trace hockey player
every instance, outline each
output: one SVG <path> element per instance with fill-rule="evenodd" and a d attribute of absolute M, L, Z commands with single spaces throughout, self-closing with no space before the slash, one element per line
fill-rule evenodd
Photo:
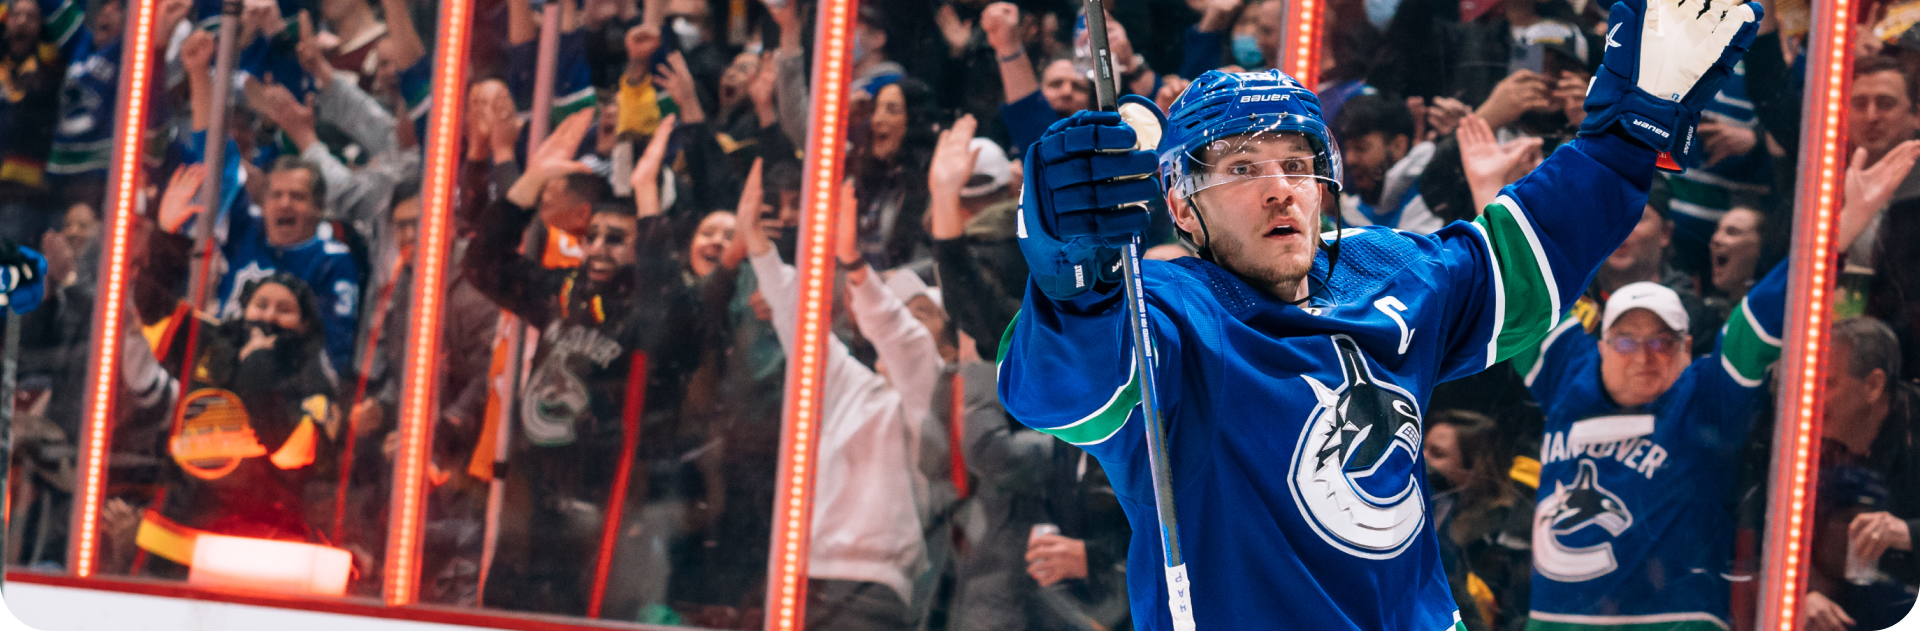
<path fill-rule="evenodd" d="M 1652 282 L 1635 282 L 1616 291 L 1605 306 L 1599 341 L 1586 333 L 1577 318 L 1568 318 L 1534 351 L 1513 358 L 1546 415 L 1532 542 L 1534 564 L 1529 630 L 1593 629 L 1659 623 L 1670 629 L 1714 630 L 1728 628 L 1729 586 L 1726 579 L 1734 527 L 1725 502 L 1737 471 L 1736 455 L 1745 444 L 1767 371 L 1780 354 L 1787 269 L 1782 263 L 1751 290 L 1723 327 L 1716 351 L 1690 362 L 1689 318 L 1676 291 Z"/>
<path fill-rule="evenodd" d="M 1504 192 L 1478 219 L 1422 236 L 1375 228 L 1319 234 L 1321 199 L 1340 190 L 1341 167 L 1314 94 L 1283 73 L 1203 74 L 1175 101 L 1155 156 L 1117 114 L 1083 112 L 1056 123 L 1026 155 L 1027 186 L 1017 234 L 1033 272 L 1023 309 L 1003 339 L 999 394 L 1016 419 L 1092 452 L 1107 470 L 1135 532 L 1128 572 L 1134 617 L 1145 629 L 1176 629 L 1159 554 L 1160 518 L 1178 523 L 1191 596 L 1189 629 L 1280 628 L 1438 631 L 1459 624 L 1429 521 L 1420 443 L 1423 404 L 1435 383 L 1471 374 L 1538 344 L 1640 217 L 1658 151 L 1695 163 L 1691 128 L 1754 35 L 1758 6 L 1696 0 L 1625 0 L 1612 6 L 1604 70 L 1590 88 L 1582 134 Z M 1126 317 L 1119 297 L 1118 248 L 1146 228 L 1147 216 L 1132 205 L 1160 195 L 1163 181 L 1175 222 L 1203 257 L 1144 263 L 1145 304 L 1159 358 L 1156 381 L 1178 514 L 1157 517 Z"/>

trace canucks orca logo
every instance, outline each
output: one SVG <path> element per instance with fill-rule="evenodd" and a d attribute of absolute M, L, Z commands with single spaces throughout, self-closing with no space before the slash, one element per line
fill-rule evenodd
<path fill-rule="evenodd" d="M 1605 575 L 1618 567 L 1608 539 L 1619 536 L 1633 524 L 1633 517 L 1618 496 L 1598 484 L 1596 464 L 1591 459 L 1581 458 L 1573 484 L 1555 481 L 1555 490 L 1536 507 L 1533 532 L 1534 565 L 1545 577 L 1562 582 L 1579 582 Z M 1599 541 L 1590 545 L 1572 546 L 1562 542 L 1564 538 L 1579 541 Z"/>
<path fill-rule="evenodd" d="M 1319 401 L 1304 426 L 1293 456 L 1290 484 L 1297 508 L 1324 541 L 1350 554 L 1375 560 L 1395 557 L 1409 545 L 1424 522 L 1425 502 L 1417 474 L 1421 465 L 1421 411 L 1412 395 L 1389 381 L 1377 378 L 1356 343 L 1346 335 L 1332 336 L 1344 381 L 1333 389 L 1311 376 L 1302 375 Z"/>

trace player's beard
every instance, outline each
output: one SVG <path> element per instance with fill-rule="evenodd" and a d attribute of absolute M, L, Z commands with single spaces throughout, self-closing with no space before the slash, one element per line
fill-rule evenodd
<path fill-rule="evenodd" d="M 1284 287 L 1296 287 L 1308 275 L 1319 247 L 1318 212 L 1304 212 L 1304 238 L 1293 243 L 1303 247 L 1279 247 L 1260 241 L 1258 237 L 1227 230 L 1216 224 L 1210 225 L 1205 238 L 1210 243 L 1213 262 L 1263 291 L 1272 292 Z M 1193 209 L 1204 223 L 1208 217 L 1218 217 L 1199 204 L 1194 204 Z M 1293 295 L 1280 296 L 1284 300 L 1294 300 Z"/>

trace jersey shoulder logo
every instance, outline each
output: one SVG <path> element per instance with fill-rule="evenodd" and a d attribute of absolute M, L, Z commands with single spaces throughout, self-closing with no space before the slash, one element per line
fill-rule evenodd
<path fill-rule="evenodd" d="M 1344 381 L 1332 388 L 1311 376 L 1302 375 L 1319 402 L 1304 425 L 1292 459 L 1289 484 L 1297 506 L 1305 520 L 1324 541 L 1349 554 L 1370 559 L 1391 559 L 1406 549 L 1425 522 L 1425 493 L 1420 489 L 1421 413 L 1418 403 L 1410 393 L 1387 380 L 1377 377 L 1355 341 L 1345 334 L 1331 337 Z"/>
<path fill-rule="evenodd" d="M 1616 494 L 1600 485 L 1595 462 L 1588 458 L 1581 458 L 1572 484 L 1555 481 L 1555 490 L 1537 505 L 1533 531 L 1534 566 L 1544 577 L 1563 582 L 1580 582 L 1606 575 L 1618 567 L 1611 541 L 1632 526 L 1633 516 Z"/>

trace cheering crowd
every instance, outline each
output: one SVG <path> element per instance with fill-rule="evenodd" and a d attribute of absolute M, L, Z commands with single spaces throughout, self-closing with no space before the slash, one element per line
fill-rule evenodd
<path fill-rule="evenodd" d="M 811 112 L 814 2 L 790 0 L 479 0 L 474 8 L 437 362 L 420 586 L 422 601 L 649 623 L 751 629 L 762 622 L 789 353 L 800 343 L 794 261 Z M 217 1 L 160 0 L 140 165 L 126 305 L 95 304 L 123 43 L 130 42 L 126 0 L 8 0 L 0 56 L 0 235 L 46 253 L 47 303 L 24 319 L 8 564 L 64 567 L 94 309 L 124 309 L 115 400 L 100 556 L 103 573 L 185 579 L 195 532 L 300 541 L 352 552 L 351 595 L 380 593 L 396 446 L 406 353 L 431 343 L 410 336 L 436 1 L 246 0 L 224 77 Z M 1129 545 L 1158 545 L 1130 529 L 1105 471 L 1080 448 L 1012 420 L 995 393 L 1003 337 L 1030 287 L 1017 224 L 1026 151 L 1053 122 L 1093 104 L 1085 17 L 1072 0 L 862 2 L 853 31 L 851 110 L 834 246 L 835 281 L 819 431 L 806 615 L 812 629 L 1130 629 L 1124 565 Z M 1760 36 L 1699 125 L 1703 166 L 1656 176 L 1643 217 L 1541 347 L 1436 390 L 1424 418 L 1429 508 L 1461 619 L 1468 629 L 1566 629 L 1664 622 L 1698 629 L 1750 624 L 1774 424 L 1768 375 L 1784 332 L 1787 242 L 1794 219 L 1808 9 L 1768 4 Z M 1341 0 L 1326 5 L 1317 95 L 1346 167 L 1340 193 L 1326 200 L 1324 230 L 1374 225 L 1425 234 L 1477 216 L 1579 129 L 1587 86 L 1609 42 L 1605 4 L 1588 0 Z M 1805 625 L 1812 629 L 1881 629 L 1906 616 L 1920 587 L 1919 522 L 1920 206 L 1920 47 L 1896 11 L 1876 4 L 1854 59 L 1834 322 Z M 1263 72 L 1280 64 L 1285 0 L 1108 0 L 1117 89 L 1169 106 L 1201 72 Z M 1157 203 L 1147 257 L 1196 256 Z M 541 55 L 542 29 L 558 29 L 556 56 Z"/>

